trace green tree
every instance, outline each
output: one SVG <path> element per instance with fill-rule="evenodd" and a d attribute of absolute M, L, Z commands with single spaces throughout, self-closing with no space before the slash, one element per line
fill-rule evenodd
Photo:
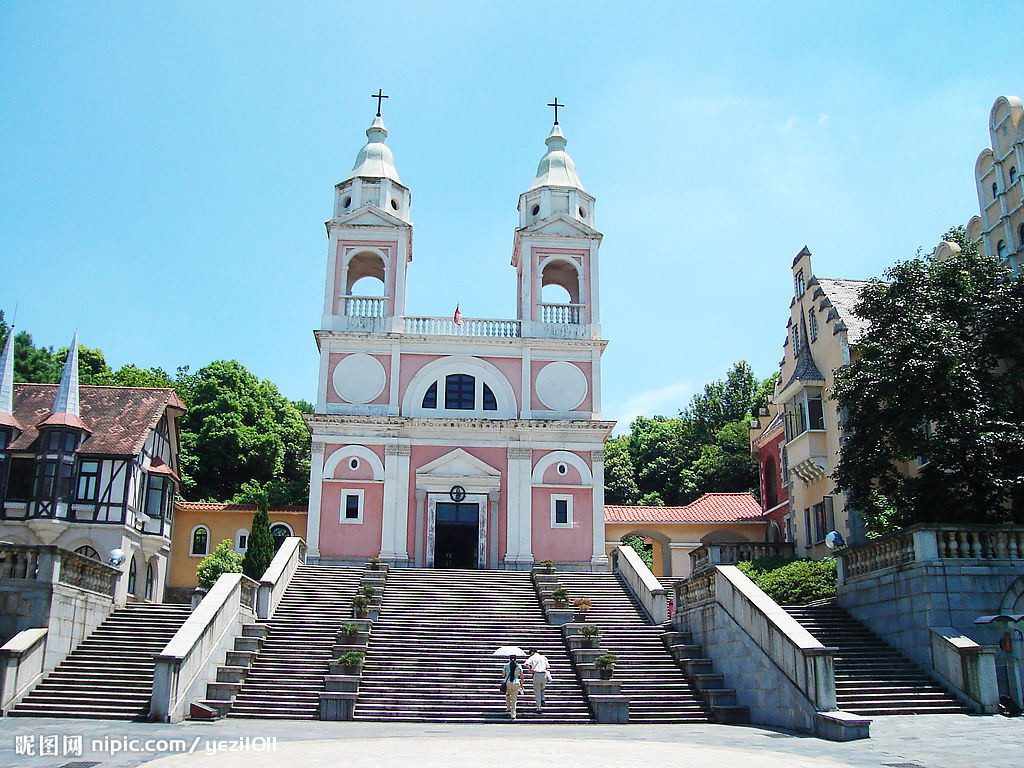
<path fill-rule="evenodd" d="M 274 544 L 270 529 L 267 498 L 264 494 L 253 517 L 251 524 L 247 550 L 242 564 L 243 572 L 252 579 L 259 581 L 269 566 L 275 554 Z"/>
<path fill-rule="evenodd" d="M 190 380 L 190 408 L 183 420 L 182 444 L 183 452 L 182 464 L 189 481 L 184 493 L 191 498 L 230 499 L 250 480 L 263 484 L 269 481 L 281 482 L 291 487 L 292 501 L 299 502 L 308 498 L 309 433 L 296 406 L 283 397 L 272 383 L 257 378 L 236 361 L 216 361 L 199 370 Z"/>
<path fill-rule="evenodd" d="M 198 564 L 196 573 L 199 586 L 205 589 L 211 588 L 223 573 L 242 573 L 242 558 L 234 552 L 233 543 L 226 538 L 206 557 Z"/>
<path fill-rule="evenodd" d="M 999 522 L 1024 519 L 1024 351 L 1024 282 L 1013 278 L 991 257 L 977 252 L 960 229 L 947 233 L 946 239 L 959 240 L 962 253 L 945 261 L 920 257 L 897 264 L 885 273 L 890 283 L 875 281 L 862 288 L 856 312 L 871 324 L 857 348 L 858 355 L 848 367 L 837 372 L 836 396 L 843 411 L 846 435 L 834 479 L 848 494 L 848 504 L 862 513 L 869 533 L 880 533 L 920 522 Z M 920 473 L 906 471 L 921 464 Z"/>
<path fill-rule="evenodd" d="M 623 545 L 627 545 L 633 548 L 649 568 L 653 569 L 653 546 L 652 542 L 646 540 L 640 535 L 633 534 L 622 537 L 620 541 Z"/>
<path fill-rule="evenodd" d="M 616 437 L 608 440 L 605 444 L 605 500 L 607 504 L 635 505 L 639 496 L 639 491 L 635 478 L 635 470 L 628 447 L 628 439 L 624 437 Z"/>
<path fill-rule="evenodd" d="M 702 393 L 694 396 L 688 409 L 683 415 L 693 419 L 696 437 L 701 441 L 708 440 L 726 424 L 749 417 L 755 394 L 761 384 L 755 377 L 751 368 L 745 360 L 740 360 L 731 367 L 724 380 L 713 381 L 706 384 Z"/>

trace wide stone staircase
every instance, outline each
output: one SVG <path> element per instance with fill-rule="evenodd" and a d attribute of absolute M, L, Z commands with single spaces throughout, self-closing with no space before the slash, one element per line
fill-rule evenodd
<path fill-rule="evenodd" d="M 229 652 L 229 660 L 241 666 L 247 664 L 248 670 L 226 716 L 235 718 L 319 719 L 319 693 L 324 690 L 324 676 L 329 673 L 329 664 L 339 628 L 352 617 L 352 601 L 359 585 L 362 569 L 354 567 L 318 565 L 302 565 L 297 569 L 267 627 L 266 636 L 256 643 L 258 650 L 246 652 Z"/>
<path fill-rule="evenodd" d="M 88 718 L 127 720 L 144 720 L 148 718 L 154 671 L 153 655 L 160 652 L 181 626 L 190 613 L 189 606 L 158 604 L 136 604 L 115 611 L 68 655 L 53 671 L 10 711 L 10 716 Z"/>
<path fill-rule="evenodd" d="M 601 629 L 600 646 L 618 657 L 614 675 L 621 683 L 621 694 L 630 698 L 629 723 L 683 723 L 708 722 L 709 716 L 701 700 L 666 647 L 663 639 L 664 627 L 653 624 L 629 590 L 612 573 L 558 573 L 558 580 L 568 590 L 570 599 L 587 597 L 593 601 L 585 623 L 596 625 Z"/>
<path fill-rule="evenodd" d="M 834 602 L 807 606 L 785 606 L 785 610 L 823 644 L 838 649 L 835 659 L 835 677 L 838 709 L 866 716 L 905 714 L 929 714 L 962 713 L 967 711 L 958 700 L 938 685 L 907 658 L 879 638 Z"/>
<path fill-rule="evenodd" d="M 528 572 L 396 568 L 390 570 L 379 620 L 373 625 L 354 712 L 355 720 L 449 722 L 506 722 L 505 697 L 499 691 L 504 660 L 493 657 L 492 652 L 502 645 L 539 648 L 550 661 L 553 680 L 547 687 L 545 708 L 541 716 L 534 713 L 532 688 L 528 685 L 520 696 L 518 720 L 548 723 L 589 723 L 590 714 L 558 628 L 546 624 Z"/>

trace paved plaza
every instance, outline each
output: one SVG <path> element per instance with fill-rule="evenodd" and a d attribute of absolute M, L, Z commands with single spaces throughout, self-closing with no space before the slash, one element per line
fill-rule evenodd
<path fill-rule="evenodd" d="M 469 768 L 599 765 L 615 768 L 664 765 L 673 768 L 750 765 L 756 768 L 826 768 L 839 766 L 921 768 L 1018 768 L 1024 765 L 1024 719 L 1012 720 L 997 716 L 938 715 L 910 717 L 890 717 L 874 720 L 872 739 L 840 744 L 765 728 L 712 725 L 548 726 L 522 723 L 486 725 L 356 723 L 249 720 L 224 720 L 214 723 L 159 724 L 20 718 L 5 719 L 0 744 L 0 767 L 46 768 L 90 764 L 103 768 L 199 766 L 213 768 L 264 768 L 268 766 L 301 766 L 312 768 L 358 763 L 386 767 L 397 766 Z M 72 745 L 82 735 L 82 754 L 64 750 L 66 736 Z M 18 754 L 31 747 L 34 755 Z M 137 740 L 129 751 L 123 744 Z"/>

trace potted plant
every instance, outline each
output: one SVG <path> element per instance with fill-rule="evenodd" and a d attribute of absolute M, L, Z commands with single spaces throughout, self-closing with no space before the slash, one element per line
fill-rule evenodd
<path fill-rule="evenodd" d="M 351 622 L 347 622 L 341 626 L 340 631 L 344 636 L 348 644 L 352 644 L 357 640 L 360 629 L 359 623 Z"/>
<path fill-rule="evenodd" d="M 554 573 L 554 569 L 555 570 L 553 561 L 549 560 L 543 560 L 538 563 L 540 569 L 544 572 L 549 574 Z"/>
<path fill-rule="evenodd" d="M 361 590 L 362 596 L 365 596 L 368 600 L 372 601 L 376 595 L 376 591 L 374 586 L 368 584 L 362 586 Z"/>
<path fill-rule="evenodd" d="M 353 607 L 357 618 L 367 618 L 368 614 L 368 609 L 371 602 L 370 598 L 364 595 L 357 595 L 353 601 Z"/>
<path fill-rule="evenodd" d="M 569 594 L 566 588 L 562 586 L 558 586 L 551 592 L 551 598 L 554 602 L 556 608 L 565 608 L 568 602 Z"/>
<path fill-rule="evenodd" d="M 376 571 L 380 570 L 381 560 L 379 556 L 375 556 L 369 559 L 368 565 L 370 570 Z"/>
<path fill-rule="evenodd" d="M 609 679 L 612 677 L 615 665 L 617 661 L 617 655 L 607 653 L 596 657 L 594 660 L 594 664 L 599 673 L 600 679 Z"/>
<path fill-rule="evenodd" d="M 574 621 L 585 621 L 587 614 L 593 604 L 590 598 L 583 597 L 574 599 L 573 603 L 576 613 L 574 617 Z"/>
<path fill-rule="evenodd" d="M 580 628 L 581 644 L 581 648 L 593 648 L 595 645 L 597 636 L 600 634 L 600 629 L 595 625 L 585 625 Z"/>
<path fill-rule="evenodd" d="M 365 656 L 364 651 L 349 651 L 339 657 L 338 662 L 341 667 L 344 674 L 358 674 L 363 663 Z"/>

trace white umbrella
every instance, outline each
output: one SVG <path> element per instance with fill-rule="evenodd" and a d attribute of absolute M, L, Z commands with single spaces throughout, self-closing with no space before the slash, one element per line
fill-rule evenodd
<path fill-rule="evenodd" d="M 501 646 L 492 653 L 492 656 L 497 657 L 503 657 L 506 659 L 511 656 L 523 657 L 527 656 L 527 653 L 517 646 Z"/>

